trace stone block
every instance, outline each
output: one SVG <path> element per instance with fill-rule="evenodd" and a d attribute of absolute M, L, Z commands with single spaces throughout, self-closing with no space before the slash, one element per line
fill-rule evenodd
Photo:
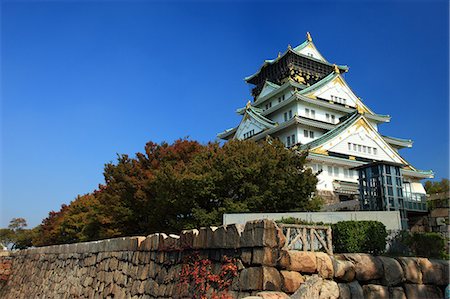
<path fill-rule="evenodd" d="M 357 282 L 356 280 L 349 283 L 348 284 L 349 289 L 351 294 L 351 297 L 352 299 L 357 298 L 364 298 L 363 290 L 361 286 L 358 281 Z"/>
<path fill-rule="evenodd" d="M 425 298 L 430 299 L 442 299 L 443 297 L 442 291 L 436 286 L 417 284 L 405 284 L 404 286 L 406 297 L 409 299 L 421 299 Z"/>
<path fill-rule="evenodd" d="M 383 285 L 388 286 L 393 286 L 397 285 L 401 283 L 405 280 L 404 275 L 403 269 L 402 268 L 398 261 L 393 258 L 385 257 L 381 256 L 377 258 L 381 261 L 383 268 L 383 272 L 384 274 L 381 281 Z"/>
<path fill-rule="evenodd" d="M 262 267 L 249 267 L 251 268 L 246 268 L 241 271 L 239 278 L 239 290 L 245 291 L 249 291 L 262 290 L 263 284 L 263 272 Z"/>
<path fill-rule="evenodd" d="M 440 217 L 449 217 L 449 209 L 447 208 L 438 208 L 431 210 L 430 215 L 430 216 L 435 218 Z"/>
<path fill-rule="evenodd" d="M 255 248 L 253 249 L 252 260 L 252 264 L 254 265 L 275 266 L 277 265 L 279 250 L 276 248 L 263 247 L 261 248 Z"/>
<path fill-rule="evenodd" d="M 319 299 L 338 299 L 340 294 L 339 289 L 337 283 L 331 280 L 323 280 L 322 285 L 320 289 Z"/>
<path fill-rule="evenodd" d="M 298 272 L 294 271 L 281 270 L 280 273 L 282 281 L 282 290 L 287 293 L 294 293 L 300 286 L 304 281 L 304 277 Z"/>
<path fill-rule="evenodd" d="M 242 234 L 240 239 L 240 243 L 241 247 L 256 247 L 261 246 L 282 248 L 285 243 L 285 237 L 283 234 L 281 229 L 277 226 L 275 222 L 267 219 L 260 220 L 250 221 L 245 224 L 244 230 Z"/>
<path fill-rule="evenodd" d="M 231 248 L 235 249 L 241 247 L 240 244 L 240 240 L 245 226 L 241 224 L 230 224 L 232 225 L 227 225 L 226 229 L 226 233 L 225 244 L 224 248 Z"/>
<path fill-rule="evenodd" d="M 212 240 L 213 238 L 212 245 L 213 247 L 211 248 L 226 248 L 227 234 L 227 227 L 225 226 L 219 226 L 214 232 L 212 235 Z"/>
<path fill-rule="evenodd" d="M 279 266 L 284 269 L 306 273 L 315 273 L 317 269 L 316 255 L 312 252 L 308 252 L 291 250 L 281 250 L 280 255 Z"/>
<path fill-rule="evenodd" d="M 314 275 L 305 280 L 305 281 L 300 287 L 291 297 L 291 299 L 319 299 L 321 287 L 322 289 L 323 279 L 318 276 L 319 275 Z"/>
<path fill-rule="evenodd" d="M 418 258 L 417 261 L 422 273 L 422 280 L 423 284 L 444 285 L 448 284 L 449 282 L 444 280 L 444 272 L 443 274 L 444 269 L 442 264 L 436 261 L 433 261 L 426 258 Z"/>
<path fill-rule="evenodd" d="M 165 235 L 167 234 L 162 233 L 160 234 L 159 245 L 159 250 L 162 251 L 172 251 L 179 250 L 180 248 L 180 236 L 173 234 Z"/>
<path fill-rule="evenodd" d="M 350 289 L 348 285 L 349 284 L 343 283 L 338 283 L 339 293 L 339 299 L 352 299 Z"/>
<path fill-rule="evenodd" d="M 252 249 L 250 248 L 245 248 L 241 250 L 241 255 L 240 253 L 241 260 L 244 265 L 250 265 L 252 261 Z"/>
<path fill-rule="evenodd" d="M 349 282 L 354 280 L 355 276 L 355 265 L 350 261 L 345 260 L 341 260 L 334 258 L 332 258 L 333 264 L 334 276 L 338 281 L 342 281 Z"/>
<path fill-rule="evenodd" d="M 450 280 L 449 276 L 450 272 L 450 260 L 433 260 L 433 262 L 436 262 L 441 264 L 443 268 L 443 275 L 442 280 L 445 282 L 449 282 Z"/>
<path fill-rule="evenodd" d="M 210 227 L 206 227 L 206 244 L 205 248 L 211 249 L 216 248 L 217 248 L 215 243 L 216 243 L 214 239 L 215 232 L 217 231 L 218 227 L 214 226 L 208 226 Z"/>
<path fill-rule="evenodd" d="M 417 260 L 417 258 L 411 257 L 400 257 L 395 259 L 397 259 L 397 260 L 400 264 L 403 270 L 405 277 L 406 281 L 411 283 L 418 284 L 422 284 L 422 273 L 419 267 Z"/>
<path fill-rule="evenodd" d="M 157 251 L 159 250 L 159 246 L 160 234 L 158 233 L 148 235 L 145 241 L 146 245 L 144 245 L 146 249 L 146 250 L 153 251 Z"/>
<path fill-rule="evenodd" d="M 368 284 L 363 286 L 363 289 L 364 299 L 389 299 L 389 291 L 387 287 L 379 285 L 372 284 Z"/>
<path fill-rule="evenodd" d="M 194 235 L 193 246 L 194 249 L 206 249 L 207 247 L 207 228 L 205 227 L 203 227 L 198 230 L 199 233 L 196 235 Z"/>
<path fill-rule="evenodd" d="M 142 251 L 151 251 L 151 242 L 149 236 L 150 238 L 150 235 L 148 236 L 140 243 L 139 250 Z"/>
<path fill-rule="evenodd" d="M 317 252 L 316 254 L 315 252 L 316 258 L 317 270 L 319 275 L 323 278 L 328 279 L 332 279 L 334 275 L 334 272 L 333 263 L 330 256 L 328 254 L 321 252 Z"/>
<path fill-rule="evenodd" d="M 271 299 L 289 299 L 289 297 L 286 293 L 273 291 L 262 291 L 264 292 L 259 292 L 256 294 L 256 298 Z M 248 298 L 252 298 L 253 296 L 251 297 L 246 297 Z"/>
<path fill-rule="evenodd" d="M 281 277 L 279 272 L 276 268 L 263 266 L 262 268 L 263 272 L 263 278 L 262 276 L 263 284 L 262 290 L 273 291 L 280 291 L 281 289 Z"/>
<path fill-rule="evenodd" d="M 355 267 L 355 275 L 357 280 L 362 281 L 366 281 L 380 279 L 383 275 L 383 267 L 379 259 L 376 257 L 366 254 L 358 253 L 353 254 L 344 254 L 345 259 L 354 263 Z"/>
<path fill-rule="evenodd" d="M 189 230 L 183 230 L 180 235 L 180 245 L 181 249 L 192 249 L 194 245 L 194 240 L 195 236 L 199 234 L 199 231 L 196 229 L 193 229 Z"/>
<path fill-rule="evenodd" d="M 407 299 L 406 295 L 402 287 L 390 287 L 389 290 L 389 298 L 392 299 Z"/>

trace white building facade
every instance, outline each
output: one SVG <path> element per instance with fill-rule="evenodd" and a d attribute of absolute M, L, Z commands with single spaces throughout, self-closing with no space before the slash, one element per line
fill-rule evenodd
<path fill-rule="evenodd" d="M 243 117 L 239 125 L 218 134 L 219 138 L 227 140 L 238 139 L 262 140 L 269 136 L 281 140 L 288 147 L 296 147 L 300 150 L 308 150 L 308 166 L 317 172 L 321 171 L 318 177 L 317 193 L 325 199 L 329 206 L 338 209 L 352 209 L 351 202 L 355 203 L 358 198 L 358 174 L 353 168 L 368 163 L 382 161 L 402 164 L 404 193 L 412 198 L 424 198 L 425 192 L 420 180 L 433 177 L 432 171 L 419 171 L 399 155 L 399 149 L 412 147 L 412 140 L 383 136 L 378 130 L 379 125 L 390 122 L 390 116 L 377 114 L 367 107 L 348 85 L 343 76 L 348 71 L 348 67 L 331 64 L 319 53 L 308 32 L 306 41 L 295 48 L 289 47 L 284 53 L 280 53 L 276 59 L 266 61 L 254 75 L 245 78 L 246 82 L 255 86 L 252 91 L 254 102 L 249 101 L 245 107 L 236 111 Z"/>

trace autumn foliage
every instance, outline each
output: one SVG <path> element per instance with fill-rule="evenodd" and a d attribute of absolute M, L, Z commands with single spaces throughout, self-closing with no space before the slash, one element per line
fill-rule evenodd
<path fill-rule="evenodd" d="M 223 214 L 227 212 L 265 212 L 302 211 L 314 209 L 310 203 L 311 193 L 315 191 L 317 180 L 311 170 L 304 167 L 305 155 L 286 149 L 282 143 L 277 141 L 257 143 L 250 141 L 231 141 L 222 146 L 217 143 L 201 144 L 195 141 L 180 139 L 169 145 L 165 143 L 159 144 L 148 142 L 143 153 L 137 153 L 133 159 L 127 155 L 119 155 L 116 162 L 106 164 L 104 170 L 104 182 L 96 191 L 78 197 L 68 205 L 63 205 L 59 211 L 50 213 L 38 228 L 33 245 L 44 245 L 94 240 L 121 236 L 144 235 L 154 232 L 178 232 L 183 229 L 209 225 L 221 224 Z"/>

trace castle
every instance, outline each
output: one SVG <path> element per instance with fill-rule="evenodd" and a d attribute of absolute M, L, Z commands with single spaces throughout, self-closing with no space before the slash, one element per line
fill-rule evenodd
<path fill-rule="evenodd" d="M 391 175 L 386 165 L 387 177 L 383 176 L 386 196 L 402 198 L 401 206 L 411 203 L 406 209 L 421 211 L 426 210 L 425 197 L 426 193 L 420 180 L 433 177 L 433 172 L 418 170 L 398 154 L 400 149 L 412 147 L 412 140 L 381 135 L 377 128 L 381 125 L 390 122 L 390 116 L 375 113 L 354 93 L 343 77 L 348 71 L 348 66 L 332 64 L 323 57 L 314 44 L 311 35 L 307 32 L 306 41 L 292 49 L 290 45 L 284 53 L 279 53 L 277 58 L 265 61 L 258 71 L 244 80 L 254 86 L 252 90 L 253 102 L 249 101 L 243 108 L 237 109 L 237 113 L 242 116 L 241 122 L 235 127 L 219 133 L 218 137 L 225 140 L 236 139 L 263 140 L 269 136 L 280 140 L 289 148 L 293 147 L 308 151 L 307 164 L 316 172 L 321 171 L 318 176 L 317 193 L 326 200 L 327 205 L 335 210 L 359 208 L 360 189 L 358 169 L 372 163 L 386 163 L 400 169 L 401 173 Z M 389 210 L 389 200 L 386 201 L 387 210 Z"/>

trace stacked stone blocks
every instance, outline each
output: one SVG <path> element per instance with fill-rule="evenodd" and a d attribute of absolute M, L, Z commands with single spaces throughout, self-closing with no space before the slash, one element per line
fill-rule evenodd
<path fill-rule="evenodd" d="M 448 282 L 448 261 L 438 261 L 421 258 L 401 258 L 375 257 L 365 254 L 345 254 L 330 256 L 325 253 L 284 250 L 285 238 L 280 228 L 271 220 L 249 221 L 245 225 L 233 225 L 186 230 L 179 235 L 158 233 L 143 237 L 128 237 L 83 243 L 52 246 L 19 251 L 12 254 L 11 274 L 6 284 L 0 291 L 0 298 L 193 298 L 188 289 L 180 284 L 180 273 L 186 258 L 195 254 L 212 262 L 211 268 L 215 274 L 219 271 L 225 256 L 235 259 L 238 272 L 227 293 L 232 299 L 254 295 L 265 298 L 288 298 L 290 294 L 295 298 L 315 298 L 301 296 L 312 292 L 298 291 L 314 282 L 318 298 L 437 298 L 442 295 L 443 288 Z"/>

